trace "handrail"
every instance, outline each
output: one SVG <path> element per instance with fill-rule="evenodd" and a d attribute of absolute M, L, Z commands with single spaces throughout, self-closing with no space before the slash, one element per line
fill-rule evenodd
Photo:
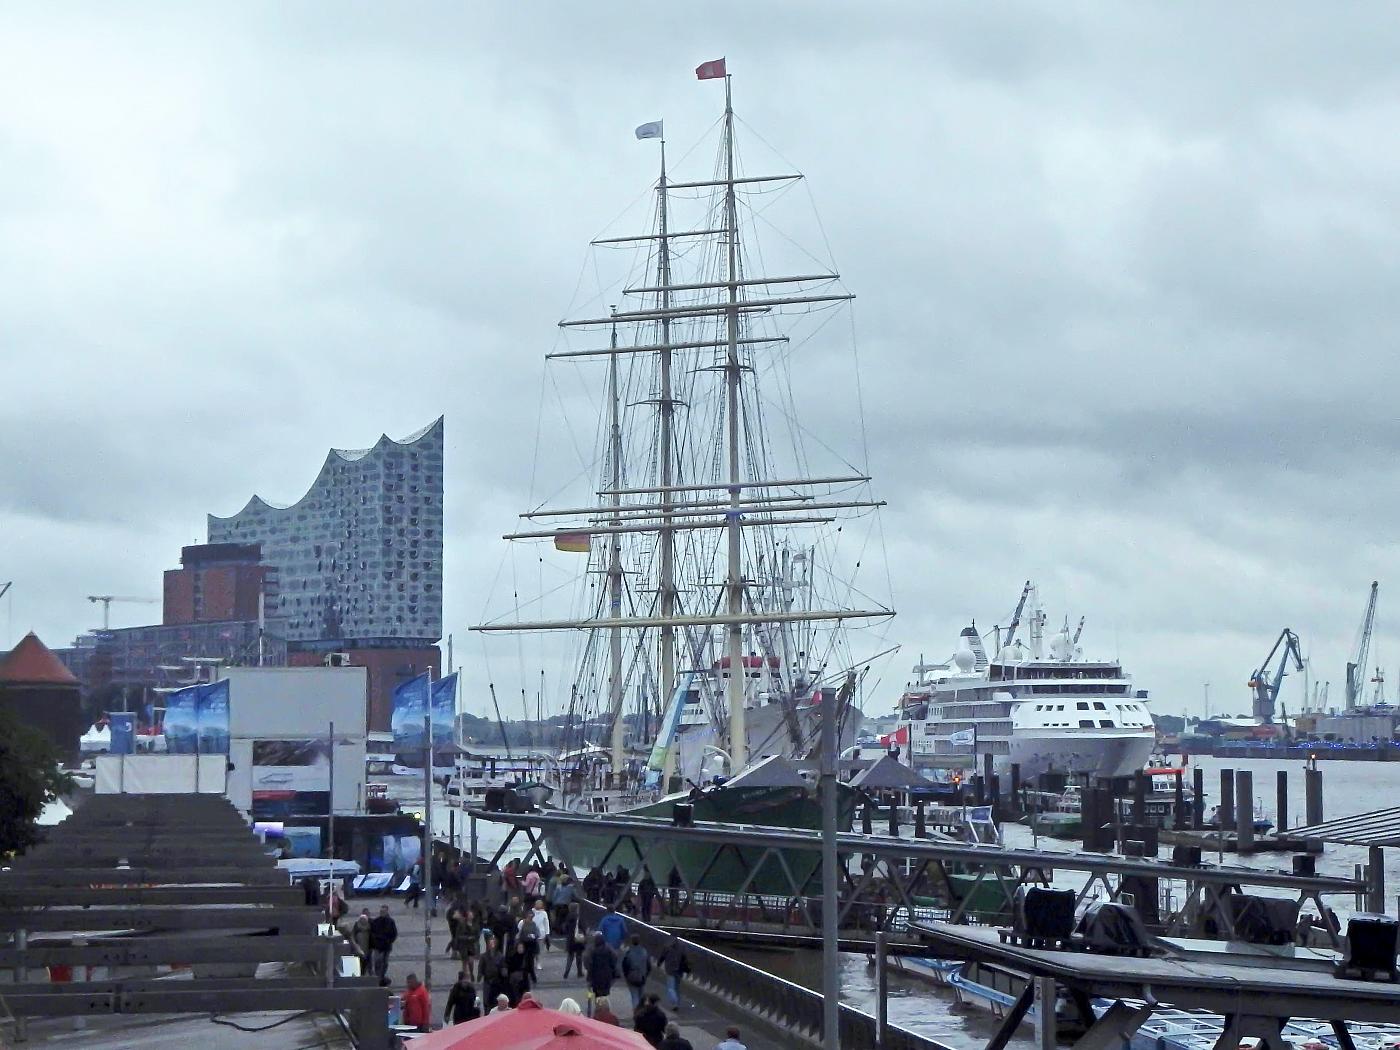
<path fill-rule="evenodd" d="M 744 1011 L 782 1027 L 811 1043 L 820 1043 L 824 1000 L 820 993 L 731 958 L 699 944 L 676 937 L 686 952 L 691 980 L 711 993 Z M 875 1046 L 875 1017 L 847 1004 L 840 1005 L 840 1046 Z M 947 1045 L 887 1023 L 883 1045 L 888 1050 L 951 1050 Z M 674 937 L 670 933 L 624 914 L 628 935 L 637 935 L 650 954 L 657 957 Z M 580 900 L 581 914 L 594 926 L 606 909 L 592 902 Z"/>

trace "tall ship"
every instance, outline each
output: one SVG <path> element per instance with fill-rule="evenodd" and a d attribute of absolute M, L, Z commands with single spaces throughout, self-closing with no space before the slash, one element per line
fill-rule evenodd
<path fill-rule="evenodd" d="M 881 584 L 858 576 L 880 542 L 870 476 L 815 435 L 831 420 L 859 432 L 858 379 L 832 385 L 834 362 L 821 348 L 842 341 L 841 326 L 827 324 L 851 298 L 835 269 L 785 236 L 760 251 L 756 234 L 775 225 L 803 176 L 741 170 L 730 78 L 722 60 L 697 69 L 699 79 L 723 80 L 724 101 L 715 162 L 680 180 L 668 171 L 662 122 L 637 127 L 636 138 L 655 141 L 660 163 L 645 229 L 612 232 L 591 242 L 617 280 L 603 281 L 581 315 L 559 322 L 562 345 L 545 358 L 565 372 L 570 395 L 585 387 L 593 396 L 571 400 L 594 408 L 595 449 L 577 456 L 579 470 L 552 487 L 550 501 L 521 514 L 532 526 L 504 538 L 544 547 L 552 571 L 575 580 L 552 588 L 556 602 L 572 592 L 570 616 L 545 620 L 515 614 L 473 629 L 561 637 L 571 675 L 551 699 L 579 734 L 559 750 L 605 764 L 613 795 L 598 791 L 599 777 L 560 767 L 558 806 L 594 812 L 602 798 L 613 812 L 668 816 L 675 801 L 693 802 L 696 819 L 815 829 L 820 819 L 815 774 L 823 714 L 836 718 L 841 748 L 854 741 L 864 678 L 881 644 L 853 645 L 850 626 L 882 622 L 893 610 L 862 597 Z M 550 845 L 574 866 L 590 867 L 598 840 L 585 832 L 558 832 Z M 557 445 L 573 440 L 576 429 L 561 420 Z M 571 565 L 547 551 L 549 547 L 577 558 Z M 590 278 L 605 270 L 595 259 Z"/>
<path fill-rule="evenodd" d="M 1106 777 L 1125 776 L 1143 768 L 1153 752 L 1156 736 L 1146 690 L 1136 690 L 1118 660 L 1086 660 L 1080 642 L 1084 620 L 1072 632 L 1067 622 L 1047 639 L 1037 588 L 1028 580 L 1008 629 L 992 628 L 992 656 L 975 624 L 963 629 L 951 658 L 940 664 L 919 663 L 899 702 L 898 739 L 906 742 L 913 766 L 933 770 L 980 769 L 989 754 L 995 770 L 1003 775 L 1016 763 L 1025 779 L 1052 772 Z"/>

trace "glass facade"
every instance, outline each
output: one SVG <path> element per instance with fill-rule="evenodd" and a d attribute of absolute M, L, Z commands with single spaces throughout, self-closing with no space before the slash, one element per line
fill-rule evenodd
<path fill-rule="evenodd" d="M 241 511 L 229 517 L 208 516 L 209 543 L 260 543 L 263 563 L 276 569 L 280 588 L 267 613 L 283 622 L 285 641 L 301 649 L 340 646 L 409 646 L 435 643 L 442 635 L 443 420 L 439 418 L 425 429 L 398 442 L 384 436 L 369 450 L 331 450 L 308 492 L 290 507 L 274 507 L 255 495 Z"/>

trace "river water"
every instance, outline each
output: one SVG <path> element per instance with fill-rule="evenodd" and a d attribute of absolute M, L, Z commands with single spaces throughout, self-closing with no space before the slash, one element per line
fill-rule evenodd
<path fill-rule="evenodd" d="M 985 1010 L 960 1008 L 951 992 L 918 975 L 902 974 L 892 964 L 889 1009 L 891 1022 L 962 1050 L 980 1050 L 997 1027 L 994 1018 Z M 1329 820 L 1399 804 L 1400 796 L 1400 763 L 1322 762 L 1324 815 Z M 1304 814 L 1303 762 L 1202 758 L 1191 760 L 1204 768 L 1208 810 L 1217 802 L 1221 769 L 1247 769 L 1253 772 L 1256 811 L 1277 823 L 1276 770 L 1289 772 L 1289 825 L 1301 826 Z M 778 951 L 725 948 L 726 953 L 768 972 L 814 989 L 821 987 L 820 953 L 807 950 Z M 865 955 L 842 954 L 842 1000 L 873 1013 L 875 974 Z M 1318 873 L 1349 876 L 1368 859 L 1365 847 L 1329 845 L 1318 861 Z M 402 800 L 407 808 L 421 813 L 424 804 L 420 779 L 388 777 L 392 796 Z M 1291 870 L 1290 854 L 1266 853 L 1240 859 L 1226 853 L 1224 862 L 1258 869 Z M 489 858 L 506 838 L 504 826 L 478 822 L 478 853 Z M 1400 891 L 1400 850 L 1386 850 L 1386 882 L 1392 902 Z M 1011 823 L 1002 829 L 1006 844 L 1024 848 L 1033 845 L 1030 829 Z M 434 827 L 440 837 L 447 835 L 449 809 L 438 796 L 433 805 Z M 1037 844 L 1049 852 L 1078 852 L 1078 844 L 1040 837 Z M 1354 909 L 1350 899 L 1334 898 L 1329 902 L 1344 919 Z M 1010 1044 L 1016 1050 L 1028 1050 L 1035 1045 L 1028 1028 L 1022 1027 L 1023 1036 Z M 528 846 L 520 835 L 506 856 L 523 856 Z M 459 842 L 466 847 L 467 834 L 457 814 Z M 1219 858 L 1207 854 L 1207 863 Z"/>

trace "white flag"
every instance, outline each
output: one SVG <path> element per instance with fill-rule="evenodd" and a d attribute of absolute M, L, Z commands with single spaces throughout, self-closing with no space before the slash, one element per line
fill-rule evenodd
<path fill-rule="evenodd" d="M 643 124 L 634 129 L 637 140 L 664 138 L 663 121 L 656 121 Z"/>
<path fill-rule="evenodd" d="M 949 738 L 949 744 L 955 746 L 972 746 L 975 742 L 975 729 L 970 728 L 953 734 Z"/>

